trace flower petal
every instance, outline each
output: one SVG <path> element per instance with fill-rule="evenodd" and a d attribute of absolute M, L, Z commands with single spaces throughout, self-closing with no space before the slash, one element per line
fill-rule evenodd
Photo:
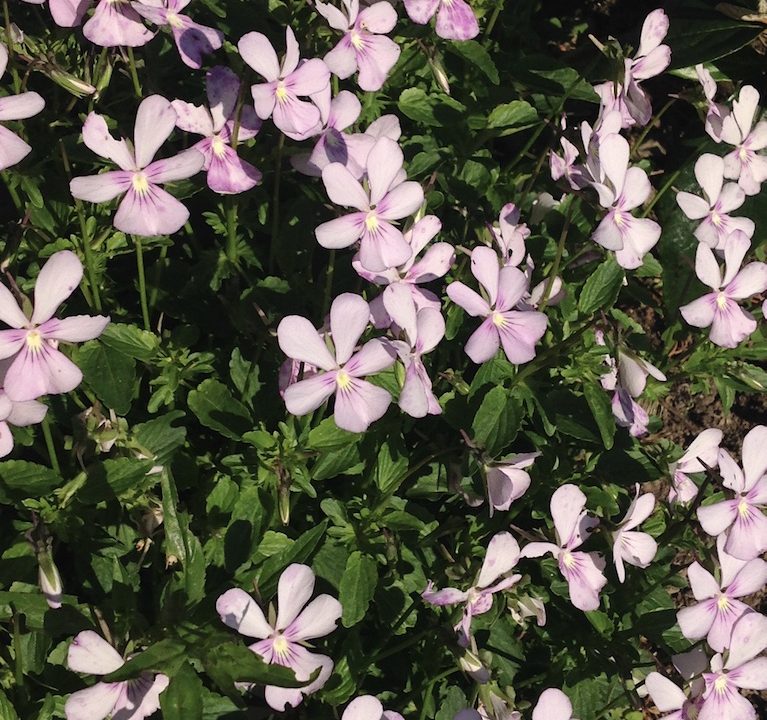
<path fill-rule="evenodd" d="M 36 282 L 34 296 L 34 304 L 35 308 L 31 320 L 33 324 L 38 325 L 50 319 L 59 307 L 72 293 L 80 284 L 83 273 L 82 263 L 74 252 L 64 250 L 53 254 L 41 269 Z"/>
<path fill-rule="evenodd" d="M 249 594 L 238 587 L 224 592 L 216 601 L 216 609 L 223 623 L 236 630 L 241 634 L 248 637 L 264 639 L 273 633 L 273 629 L 267 621 L 261 609 Z"/>
<path fill-rule="evenodd" d="M 334 414 L 338 427 L 352 432 L 365 432 L 370 424 L 381 418 L 385 413 L 391 401 L 391 397 L 387 391 L 368 382 L 357 378 L 352 378 L 349 386 L 336 394 Z"/>
<path fill-rule="evenodd" d="M 331 335 L 335 348 L 337 365 L 344 365 L 350 358 L 361 336 L 369 324 L 370 310 L 368 303 L 360 296 L 352 293 L 343 293 L 335 298 L 330 308 L 330 323 Z"/>
<path fill-rule="evenodd" d="M 301 361 L 321 368 L 325 370 L 331 370 L 337 367 L 336 363 L 327 346 L 309 320 L 300 316 L 293 315 L 283 318 L 278 327 L 277 332 L 279 346 L 286 355 L 292 359 Z"/>
<path fill-rule="evenodd" d="M 145 168 L 150 164 L 160 147 L 169 137 L 176 125 L 177 115 L 171 103 L 165 98 L 159 95 L 151 95 L 143 100 L 138 109 L 135 123 L 134 134 L 135 157 L 138 168 Z"/>
<path fill-rule="evenodd" d="M 67 664 L 70 670 L 86 674 L 99 675 L 106 675 L 123 666 L 124 660 L 108 642 L 94 631 L 87 630 L 79 633 L 73 640 L 69 647 L 67 657 Z"/>
<path fill-rule="evenodd" d="M 250 32 L 243 36 L 238 43 L 238 50 L 244 61 L 255 71 L 269 82 L 276 81 L 280 74 L 279 62 L 275 50 L 266 36 L 258 32 Z"/>
<path fill-rule="evenodd" d="M 311 601 L 285 631 L 285 635 L 291 640 L 304 641 L 326 636 L 336 629 L 336 625 L 342 614 L 342 607 L 338 600 L 324 593 Z"/>

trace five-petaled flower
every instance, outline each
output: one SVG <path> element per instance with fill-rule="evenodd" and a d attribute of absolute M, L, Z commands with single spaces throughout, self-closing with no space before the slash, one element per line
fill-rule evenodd
<path fill-rule="evenodd" d="M 407 13 L 411 20 L 418 24 L 427 24 L 433 16 L 437 14 L 436 27 L 437 35 L 445 39 L 462 41 L 471 39 L 479 35 L 479 26 L 475 14 L 466 0 L 404 0 Z"/>
<path fill-rule="evenodd" d="M 655 497 L 650 493 L 641 494 L 638 483 L 635 488 L 636 495 L 613 537 L 613 558 L 619 580 L 622 584 L 625 579 L 625 563 L 645 569 L 653 560 L 657 552 L 657 542 L 647 533 L 634 530 L 651 515 L 655 506 Z"/>

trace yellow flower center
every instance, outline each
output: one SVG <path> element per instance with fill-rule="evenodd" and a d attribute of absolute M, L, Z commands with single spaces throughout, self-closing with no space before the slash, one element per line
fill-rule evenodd
<path fill-rule="evenodd" d="M 729 600 L 727 596 L 723 594 L 721 594 L 717 601 L 717 605 L 718 609 L 722 611 L 726 611 L 729 606 Z"/>
<path fill-rule="evenodd" d="M 138 172 L 133 175 L 132 182 L 133 187 L 134 191 L 140 195 L 144 194 L 148 191 L 149 187 L 149 183 L 146 175 L 142 172 Z"/>
<path fill-rule="evenodd" d="M 169 25 L 174 28 L 179 28 L 183 27 L 183 23 L 179 17 L 175 12 L 169 12 L 166 17 Z"/>
<path fill-rule="evenodd" d="M 212 150 L 215 155 L 220 158 L 225 155 L 226 144 L 219 135 L 215 135 L 213 139 L 211 145 Z"/>
<path fill-rule="evenodd" d="M 280 103 L 284 103 L 288 95 L 288 92 L 283 81 L 279 81 L 276 89 L 275 94 L 277 99 Z"/>
<path fill-rule="evenodd" d="M 746 161 L 748 156 L 748 153 L 745 147 L 741 147 L 739 151 L 739 159 L 742 161 Z"/>
<path fill-rule="evenodd" d="M 495 326 L 499 328 L 505 327 L 507 323 L 507 319 L 499 312 L 494 312 L 492 316 L 492 321 Z"/>
<path fill-rule="evenodd" d="M 360 34 L 356 31 L 351 31 L 351 43 L 355 48 L 360 49 L 364 47 L 364 42 Z"/>
<path fill-rule="evenodd" d="M 717 307 L 721 310 L 725 308 L 727 304 L 727 297 L 723 292 L 719 292 L 717 296 L 716 301 Z"/>
<path fill-rule="evenodd" d="M 718 676 L 714 683 L 714 688 L 716 692 L 721 693 L 726 689 L 728 681 L 726 675 L 722 675 L 724 674 Z"/>
<path fill-rule="evenodd" d="M 749 513 L 749 505 L 745 500 L 741 500 L 738 506 L 738 512 L 741 517 L 746 517 Z"/>
<path fill-rule="evenodd" d="M 566 551 L 563 555 L 562 559 L 564 564 L 567 569 L 572 568 L 575 564 L 575 559 L 569 551 Z"/>
<path fill-rule="evenodd" d="M 711 215 L 711 220 L 715 227 L 719 227 L 720 226 L 722 222 L 721 217 L 716 211 L 713 211 Z"/>
<path fill-rule="evenodd" d="M 379 223 L 377 215 L 375 211 L 370 211 L 365 220 L 366 229 L 370 232 L 374 232 L 379 228 Z"/>
<path fill-rule="evenodd" d="M 340 370 L 336 376 L 336 381 L 338 388 L 342 391 L 347 390 L 351 385 L 352 381 L 350 376 L 345 370 Z"/>
<path fill-rule="evenodd" d="M 39 352 L 42 348 L 43 343 L 43 339 L 39 331 L 35 330 L 32 330 L 27 333 L 26 340 L 27 345 L 32 352 Z"/>
<path fill-rule="evenodd" d="M 621 227 L 624 223 L 622 212 L 618 210 L 616 210 L 614 214 L 614 221 L 616 225 L 616 226 Z"/>

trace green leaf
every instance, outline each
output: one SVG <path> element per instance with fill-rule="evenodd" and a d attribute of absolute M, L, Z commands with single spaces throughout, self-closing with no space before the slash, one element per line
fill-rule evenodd
<path fill-rule="evenodd" d="M 125 415 L 130 409 L 134 391 L 136 362 L 134 358 L 124 354 L 106 345 L 94 340 L 86 343 L 79 348 L 75 357 L 75 361 L 82 371 L 85 381 L 105 405 L 113 410 L 119 415 Z"/>
<path fill-rule="evenodd" d="M 63 483 L 62 478 L 51 469 L 34 463 L 18 460 L 7 460 L 0 463 L 0 495 L 4 495 L 6 491 L 15 497 L 36 497 L 44 496 Z"/>
<path fill-rule="evenodd" d="M 344 573 L 341 579 L 339 590 L 339 601 L 343 607 L 342 624 L 347 628 L 355 625 L 363 619 L 375 592 L 378 580 L 377 564 L 374 559 L 356 550 L 349 556 Z"/>
<path fill-rule="evenodd" d="M 78 494 L 80 500 L 87 503 L 95 503 L 115 497 L 121 497 L 137 487 L 154 465 L 153 459 L 144 461 L 133 458 L 122 457 L 95 463 L 87 468 L 88 479 L 86 484 Z"/>
<path fill-rule="evenodd" d="M 587 382 L 584 386 L 584 394 L 596 422 L 606 449 L 612 449 L 614 442 L 614 437 L 616 430 L 616 425 L 609 397 L 603 388 L 596 382 Z"/>
<path fill-rule="evenodd" d="M 409 463 L 406 454 L 400 450 L 392 447 L 392 443 L 385 442 L 379 451 L 376 462 L 374 475 L 376 484 L 379 489 L 383 494 L 394 490 L 404 478 L 407 472 Z"/>
<path fill-rule="evenodd" d="M 522 418 L 521 408 L 503 387 L 494 387 L 485 395 L 472 423 L 472 439 L 480 446 L 484 448 L 492 455 L 497 454 L 514 439 L 521 424 Z"/>
<path fill-rule="evenodd" d="M 188 652 L 186 646 L 178 640 L 165 639 L 158 642 L 129 660 L 114 672 L 104 676 L 104 682 L 120 682 L 138 677 L 143 672 L 148 670 L 173 674 L 174 670 L 183 660 Z"/>
<path fill-rule="evenodd" d="M 19 720 L 19 717 L 2 689 L 0 689 L 0 717 L 4 720 Z"/>
<path fill-rule="evenodd" d="M 202 720 L 203 714 L 203 684 L 199 677 L 189 663 L 185 661 L 171 679 L 168 687 L 160 696 L 160 704 L 162 712 L 163 720 Z"/>
<path fill-rule="evenodd" d="M 285 551 L 268 559 L 262 566 L 259 578 L 259 586 L 263 596 L 268 597 L 275 593 L 278 576 L 285 567 L 294 562 L 302 563 L 307 561 L 325 533 L 329 521 L 325 520 L 314 528 L 304 533 Z"/>
<path fill-rule="evenodd" d="M 451 52 L 462 57 L 482 71 L 485 75 L 494 85 L 498 85 L 500 81 L 498 70 L 492 58 L 485 48 L 478 42 L 474 40 L 452 42 L 447 45 L 447 49 Z"/>
<path fill-rule="evenodd" d="M 487 120 L 487 126 L 489 129 L 498 128 L 506 128 L 516 126 L 527 126 L 535 122 L 538 118 L 538 114 L 534 107 L 527 102 L 522 100 L 515 100 L 511 102 L 494 107 Z"/>
<path fill-rule="evenodd" d="M 232 396 L 228 388 L 222 383 L 213 379 L 207 379 L 200 384 L 197 389 L 190 392 L 188 398 L 188 405 L 203 425 L 216 431 L 228 438 L 235 440 L 240 439 L 244 433 L 253 429 L 253 423 L 246 407 Z"/>
<path fill-rule="evenodd" d="M 132 325 L 117 323 L 109 323 L 99 339 L 105 345 L 119 353 L 143 361 L 151 360 L 156 354 L 159 348 L 159 338 L 154 334 Z"/>
<path fill-rule="evenodd" d="M 154 462 L 159 465 L 167 465 L 171 460 L 176 449 L 184 443 L 186 436 L 186 429 L 182 427 L 173 427 L 172 422 L 185 416 L 182 411 L 176 410 L 161 416 L 153 420 L 137 425 L 133 427 L 133 437 L 140 446 L 154 454 Z"/>
<path fill-rule="evenodd" d="M 262 386 L 262 384 L 259 379 L 259 367 L 253 362 L 243 358 L 239 348 L 235 348 L 232 353 L 229 364 L 230 375 L 235 386 L 238 391 L 240 400 L 250 405 L 252 399 L 258 392 Z"/>
<path fill-rule="evenodd" d="M 616 300 L 621 289 L 625 273 L 611 254 L 604 262 L 600 264 L 594 272 L 585 282 L 578 301 L 578 307 L 581 312 L 589 315 L 602 308 L 612 305 Z"/>
<path fill-rule="evenodd" d="M 343 447 L 356 443 L 363 437 L 363 433 L 353 433 L 339 428 L 332 417 L 325 419 L 316 427 L 309 432 L 308 439 L 308 446 L 312 449 L 319 450 Z"/>
<path fill-rule="evenodd" d="M 274 664 L 267 664 L 255 653 L 248 649 L 245 645 L 235 644 L 217 643 L 208 648 L 202 658 L 206 671 L 222 689 L 233 689 L 234 682 L 247 682 L 291 688 L 301 688 L 313 680 L 319 672 L 319 668 L 308 681 L 297 681 L 294 672 L 288 668 Z"/>
<path fill-rule="evenodd" d="M 701 17 L 700 11 L 695 10 L 695 16 L 682 19 L 672 23 L 665 42 L 673 48 L 670 70 L 694 66 L 699 63 L 712 62 L 735 52 L 752 42 L 765 28 L 757 24 L 748 24 L 738 20 L 712 14 L 709 18 Z"/>

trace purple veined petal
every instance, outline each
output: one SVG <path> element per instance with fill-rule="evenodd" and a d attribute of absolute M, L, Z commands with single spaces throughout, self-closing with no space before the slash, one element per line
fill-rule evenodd
<path fill-rule="evenodd" d="M 73 197 L 91 202 L 98 203 L 109 201 L 128 191 L 132 184 L 133 173 L 122 171 L 111 171 L 97 175 L 72 178 L 70 182 L 70 191 Z"/>
<path fill-rule="evenodd" d="M 291 641 L 304 641 L 324 637 L 336 629 L 336 625 L 342 614 L 342 607 L 338 600 L 324 593 L 311 601 L 298 616 L 285 630 L 285 636 Z"/>
<path fill-rule="evenodd" d="M 624 269 L 635 269 L 642 265 L 644 255 L 652 249 L 660 238 L 662 229 L 656 222 L 648 218 L 635 218 L 625 215 L 627 230 L 623 235 L 624 247 L 616 252 L 616 260 Z"/>
<path fill-rule="evenodd" d="M 488 303 L 480 295 L 460 281 L 454 281 L 447 286 L 446 293 L 451 300 L 462 308 L 470 315 L 476 317 L 483 317 L 488 316 L 492 312 Z"/>
<path fill-rule="evenodd" d="M 711 630 L 717 615 L 717 609 L 716 600 L 710 599 L 682 609 L 677 614 L 677 621 L 684 637 L 691 641 L 697 641 L 707 636 Z"/>
<path fill-rule="evenodd" d="M 669 27 L 669 19 L 665 12 L 661 9 L 657 9 L 648 14 L 643 24 L 639 48 L 637 52 L 637 57 L 647 56 L 651 52 L 656 49 L 667 35 Z"/>
<path fill-rule="evenodd" d="M 491 248 L 484 246 L 479 246 L 474 248 L 471 254 L 471 272 L 486 292 L 489 298 L 489 305 L 495 307 L 498 296 L 499 278 L 501 271 L 497 254 Z"/>
<path fill-rule="evenodd" d="M 0 125 L 0 171 L 17 164 L 27 156 L 31 152 L 32 148 L 16 134 L 4 127 Z"/>
<path fill-rule="evenodd" d="M 28 325 L 29 321 L 20 308 L 16 299 L 10 290 L 0 283 L 0 320 L 13 328 L 22 328 Z M 0 331 L 0 338 L 4 338 L 4 333 L 6 333 L 7 340 L 9 340 L 15 345 L 18 341 L 18 337 L 7 337 L 7 331 Z M 0 340 L 0 345 L 6 344 Z"/>
<path fill-rule="evenodd" d="M 320 114 L 318 108 L 310 102 L 299 100 L 295 94 L 289 92 L 282 98 L 277 93 L 272 118 L 275 126 L 285 134 L 296 139 L 300 139 L 310 134 L 316 128 L 320 128 Z"/>
<path fill-rule="evenodd" d="M 704 218 L 709 214 L 710 206 L 707 202 L 698 196 L 685 192 L 679 192 L 676 196 L 677 203 L 687 217 L 692 220 L 698 220 Z"/>
<path fill-rule="evenodd" d="M 379 372 L 392 366 L 396 360 L 396 352 L 389 342 L 379 339 L 373 339 L 366 343 L 344 366 L 344 371 L 353 378 L 362 378 Z"/>
<path fill-rule="evenodd" d="M 352 207 L 362 212 L 368 212 L 371 203 L 367 193 L 346 167 L 340 163 L 335 162 L 326 166 L 322 171 L 323 182 L 330 199 L 334 204 L 346 207 Z"/>
<path fill-rule="evenodd" d="M 404 157 L 401 149 L 397 143 L 386 136 L 378 139 L 370 151 L 367 160 L 366 168 L 370 186 L 370 204 L 377 205 L 388 194 L 395 180 L 403 165 Z M 391 219 L 397 219 L 401 216 L 391 216 Z"/>
<path fill-rule="evenodd" d="M 734 348 L 753 333 L 757 327 L 755 319 L 732 300 L 726 299 L 723 307 L 717 306 L 709 335 L 711 342 L 725 348 Z"/>
<path fill-rule="evenodd" d="M 713 323 L 716 311 L 716 294 L 711 293 L 704 296 L 686 305 L 680 307 L 680 312 L 687 323 L 695 327 L 705 328 L 709 326 Z"/>
<path fill-rule="evenodd" d="M 334 371 L 313 376 L 290 385 L 285 391 L 284 396 L 286 407 L 291 414 L 301 416 L 313 411 L 329 398 L 337 390 L 337 373 Z"/>
<path fill-rule="evenodd" d="M 182 130 L 207 137 L 211 137 L 214 133 L 213 124 L 211 114 L 206 108 L 179 100 L 174 100 L 171 104 L 177 115 L 176 125 Z"/>
<path fill-rule="evenodd" d="M 599 592 L 607 582 L 602 572 L 604 563 L 597 553 L 571 552 L 567 551 L 559 556 L 559 565 L 568 582 L 570 599 L 575 607 L 586 612 L 598 609 L 599 605 Z"/>
<path fill-rule="evenodd" d="M 751 503 L 755 505 L 767 505 L 767 477 L 762 477 L 755 485 L 746 495 L 746 499 Z"/>
<path fill-rule="evenodd" d="M 84 16 L 91 4 L 91 0 L 50 0 L 49 5 L 50 11 L 55 23 L 61 27 L 75 27 L 80 25 Z"/>
<path fill-rule="evenodd" d="M 204 156 L 195 149 L 190 148 L 172 157 L 153 162 L 146 167 L 144 174 L 150 183 L 158 185 L 191 177 L 201 170 L 204 164 Z"/>
<path fill-rule="evenodd" d="M 697 509 L 697 517 L 704 531 L 711 536 L 715 537 L 724 532 L 732 525 L 736 518 L 738 513 L 738 502 L 734 500 L 728 500 L 705 506 L 702 506 Z"/>
<path fill-rule="evenodd" d="M 106 675 L 123 666 L 124 660 L 110 644 L 94 631 L 87 630 L 79 633 L 73 640 L 68 649 L 67 664 L 70 670 L 86 674 L 99 675 Z"/>
<path fill-rule="evenodd" d="M 530 361 L 535 357 L 535 345 L 546 332 L 548 321 L 546 314 L 536 311 L 510 311 L 502 313 L 495 313 L 492 317 L 497 329 L 504 352 L 509 361 L 515 365 L 520 365 Z"/>
<path fill-rule="evenodd" d="M 364 29 L 372 33 L 381 34 L 385 34 L 391 32 L 396 25 L 397 19 L 397 14 L 393 6 L 385 0 L 381 0 L 372 4 L 360 12 L 358 19 L 358 24 Z"/>
<path fill-rule="evenodd" d="M 64 709 L 67 720 L 101 720 L 111 714 L 120 696 L 124 691 L 125 683 L 106 683 L 100 682 L 93 686 L 73 693 L 67 698 Z"/>
<path fill-rule="evenodd" d="M 240 78 L 229 68 L 222 66 L 216 66 L 206 73 L 206 90 L 211 116 L 213 120 L 213 130 L 218 133 L 230 119 L 234 118 L 238 98 L 241 86 Z"/>
<path fill-rule="evenodd" d="M 607 249 L 617 251 L 622 249 L 624 245 L 624 234 L 621 227 L 616 223 L 616 212 L 611 210 L 602 220 L 592 235 L 592 239 L 598 244 Z"/>
<path fill-rule="evenodd" d="M 125 685 L 125 690 L 118 699 L 113 711 L 113 720 L 120 720 L 124 718 L 131 720 L 145 720 L 154 714 L 160 707 L 159 695 L 169 686 L 169 678 L 163 674 L 158 674 L 153 677 L 150 673 L 144 672 L 136 679 L 128 681 Z"/>
<path fill-rule="evenodd" d="M 356 698 L 347 706 L 342 715 L 341 720 L 381 720 L 383 713 L 383 706 L 377 698 L 369 695 L 365 695 Z"/>
<path fill-rule="evenodd" d="M 767 647 L 767 617 L 757 613 L 747 613 L 735 625 L 730 646 L 730 653 L 724 668 L 728 670 L 737 668 L 754 658 Z"/>
<path fill-rule="evenodd" d="M 466 353 L 473 362 L 481 364 L 491 359 L 496 355 L 500 345 L 500 339 L 498 330 L 493 321 L 492 317 L 487 317 L 470 337 L 464 349 Z"/>
<path fill-rule="evenodd" d="M 725 547 L 728 553 L 739 559 L 748 561 L 756 558 L 767 550 L 767 518 L 761 509 L 741 500 L 738 505 L 737 517 L 729 530 Z"/>
<path fill-rule="evenodd" d="M 77 387 L 82 380 L 82 372 L 75 364 L 44 340 L 39 350 L 32 350 L 28 343 L 18 354 L 5 375 L 4 388 L 9 397 L 16 402 L 34 400 L 46 394 L 61 394 L 69 392 Z"/>
<path fill-rule="evenodd" d="M 251 189 L 262 182 L 262 174 L 256 167 L 240 158 L 232 148 L 222 144 L 220 152 L 214 148 L 207 172 L 207 183 L 211 190 L 220 194 L 238 194 Z"/>
<path fill-rule="evenodd" d="M 571 703 L 569 699 L 561 690 L 553 688 L 549 688 L 542 693 L 532 715 L 532 720 L 571 720 L 573 711 Z"/>
<path fill-rule="evenodd" d="M 713 691 L 706 696 L 698 714 L 698 720 L 757 720 L 755 710 L 748 700 L 736 692 L 726 675 L 714 675 L 711 679 L 712 687 L 714 682 L 720 678 L 725 679 L 725 686 L 719 691 Z"/>
<path fill-rule="evenodd" d="M 216 609 L 223 623 L 247 637 L 263 639 L 272 634 L 274 630 L 269 624 L 260 608 L 249 594 L 238 588 L 234 588 L 219 596 L 216 602 Z"/>
<path fill-rule="evenodd" d="M 329 657 L 315 653 L 310 652 L 298 644 L 291 644 L 289 666 L 296 674 L 297 679 L 306 681 L 319 666 L 321 672 L 315 681 L 299 689 L 289 690 L 270 686 L 266 687 L 265 695 L 267 702 L 273 709 L 284 710 L 287 705 L 297 706 L 302 701 L 303 697 L 311 694 L 322 688 L 329 678 L 333 669 L 333 662 Z"/>
<path fill-rule="evenodd" d="M 504 313 L 517 305 L 524 296 L 528 288 L 528 280 L 524 273 L 517 268 L 511 266 L 507 266 L 500 269 L 498 276 L 498 281 L 497 298 L 495 304 L 495 308 L 496 312 Z"/>
<path fill-rule="evenodd" d="M 645 686 L 650 696 L 658 709 L 662 712 L 666 713 L 683 708 L 687 698 L 684 692 L 675 684 L 670 680 L 656 672 L 651 672 L 645 679 Z"/>
<path fill-rule="evenodd" d="M 400 266 L 410 258 L 411 250 L 401 231 L 389 222 L 371 213 L 367 218 L 364 226 L 361 240 L 359 256 L 362 266 L 366 269 L 373 272 L 379 272 Z"/>
<path fill-rule="evenodd" d="M 560 487 L 553 493 L 550 503 L 551 512 L 558 538 L 562 547 L 568 546 L 570 540 L 575 534 L 586 504 L 586 497 L 576 485 L 566 484 Z"/>
<path fill-rule="evenodd" d="M 146 189 L 136 190 L 137 181 L 134 177 L 133 185 L 122 200 L 114 217 L 113 224 L 117 229 L 129 234 L 144 236 L 170 235 L 176 232 L 185 224 L 189 217 L 189 212 L 185 206 L 170 194 L 158 186 L 146 183 Z"/>
<path fill-rule="evenodd" d="M 334 414 L 337 426 L 342 429 L 352 432 L 365 432 L 370 425 L 384 415 L 391 401 L 391 397 L 387 391 L 359 378 L 347 376 L 348 379 L 343 387 L 339 382 L 339 389 L 336 395 Z"/>
<path fill-rule="evenodd" d="M 0 358 L 4 359 L 13 357 L 25 346 L 27 334 L 26 330 L 21 330 L 14 329 L 10 330 L 4 330 L 0 331 Z"/>
<path fill-rule="evenodd" d="M 166 26 L 171 25 L 170 18 L 171 11 L 162 3 L 153 4 L 154 0 L 141 0 L 135 2 L 134 9 L 140 16 L 154 24 L 161 26 Z M 173 22 L 178 21 L 178 16 Z"/>
<path fill-rule="evenodd" d="M 42 111 L 45 106 L 45 101 L 37 92 L 26 92 L 17 95 L 13 95 L 0 98 L 0 121 L 15 120 L 25 119 L 36 115 Z"/>
<path fill-rule="evenodd" d="M 356 58 L 359 69 L 358 84 L 362 90 L 375 92 L 382 88 L 390 72 L 397 62 L 401 52 L 400 46 L 388 37 L 365 33 L 359 36 L 363 47 L 358 50 Z"/>
<path fill-rule="evenodd" d="M 465 0 L 442 0 L 437 14 L 436 32 L 439 37 L 446 39 L 463 41 L 472 39 L 479 34 L 479 26 L 473 11 Z"/>
<path fill-rule="evenodd" d="M 611 183 L 616 195 L 620 196 L 623 192 L 627 174 L 629 161 L 629 142 L 622 136 L 615 133 L 604 138 L 599 145 L 599 158 L 603 171 Z"/>
<path fill-rule="evenodd" d="M 739 688 L 749 690 L 763 690 L 767 689 L 767 658 L 762 657 L 754 659 L 732 671 L 728 676 L 734 686 Z"/>
<path fill-rule="evenodd" d="M 304 62 L 285 79 L 285 84 L 294 93 L 298 96 L 308 96 L 316 94 L 322 91 L 328 86 L 330 79 L 330 71 L 323 61 L 317 58 L 313 58 Z"/>
<path fill-rule="evenodd" d="M 203 56 L 214 52 L 223 45 L 223 33 L 213 28 L 196 23 L 185 17 L 177 17 L 176 21 L 183 23 L 180 28 L 171 23 L 173 36 L 182 61 L 189 67 L 195 69 L 201 69 Z"/>
<path fill-rule="evenodd" d="M 34 400 L 12 403 L 12 407 L 6 419 L 9 424 L 14 426 L 21 427 L 37 424 L 41 422 L 47 413 L 47 405 Z"/>
<path fill-rule="evenodd" d="M 278 582 L 278 613 L 275 628 L 283 632 L 298 616 L 311 597 L 314 589 L 315 575 L 311 568 L 303 564 L 293 563 L 283 571 Z"/>
<path fill-rule="evenodd" d="M 710 207 L 713 207 L 717 202 L 721 194 L 724 178 L 724 160 L 719 156 L 708 153 L 704 153 L 696 162 L 695 167 L 695 176 L 698 183 L 704 191 L 705 195 L 709 202 Z"/>
<path fill-rule="evenodd" d="M 700 601 L 718 596 L 720 592 L 720 588 L 715 578 L 696 561 L 691 564 L 688 568 L 688 577 L 693 594 L 696 600 Z"/>
<path fill-rule="evenodd" d="M 719 601 L 722 605 L 713 600 L 707 601 L 708 604 L 715 605 L 714 620 L 706 639 L 707 643 L 715 651 L 721 653 L 727 649 L 730 643 L 734 624 L 745 614 L 753 610 L 738 600 L 723 596 Z"/>
<path fill-rule="evenodd" d="M 477 587 L 486 588 L 494 582 L 502 575 L 510 571 L 518 562 L 520 555 L 520 549 L 518 543 L 509 532 L 500 532 L 493 536 L 489 543 L 484 561 L 477 582 Z"/>
<path fill-rule="evenodd" d="M 386 287 L 383 294 L 383 303 L 387 312 L 394 322 L 406 332 L 410 344 L 413 348 L 418 338 L 418 333 L 416 316 L 417 312 L 412 292 L 408 284 L 400 282 L 395 282 Z"/>
<path fill-rule="evenodd" d="M 254 107 L 257 115 L 261 120 L 265 120 L 272 116 L 276 105 L 276 82 L 271 82 L 267 83 L 257 84 L 251 86 L 251 93 L 254 103 Z"/>
<path fill-rule="evenodd" d="M 250 32 L 243 36 L 238 43 L 238 50 L 243 59 L 252 69 L 263 77 L 270 83 L 276 81 L 280 75 L 280 67 L 276 52 L 266 36 L 258 32 Z M 259 117 L 265 118 L 259 113 Z"/>
<path fill-rule="evenodd" d="M 432 581 L 429 581 L 426 589 L 422 592 L 421 596 L 426 603 L 436 606 L 444 606 L 453 605 L 466 602 L 468 598 L 468 593 L 451 587 L 445 588 L 441 590 L 435 591 Z"/>
<path fill-rule="evenodd" d="M 93 316 L 82 315 L 59 319 L 53 319 L 43 323 L 38 329 L 41 336 L 45 339 L 59 340 L 72 343 L 81 342 L 93 339 L 101 335 L 106 326 L 110 322 L 110 318 L 105 316 Z"/>
<path fill-rule="evenodd" d="M 334 299 L 330 309 L 330 322 L 331 336 L 335 347 L 336 361 L 337 365 L 344 365 L 352 355 L 360 338 L 369 324 L 370 312 L 369 305 L 361 296 L 351 293 L 343 293 Z"/>
<path fill-rule="evenodd" d="M 643 204 L 648 198 L 651 191 L 651 186 L 649 180 L 645 171 L 638 167 L 631 167 L 626 171 L 625 180 L 620 204 L 622 211 L 629 211 Z"/>
<path fill-rule="evenodd" d="M 365 224 L 367 213 L 361 212 L 355 212 L 319 225 L 315 230 L 316 239 L 321 246 L 330 249 L 337 249 L 347 247 L 352 244 L 361 237 L 365 229 Z"/>
<path fill-rule="evenodd" d="M 137 112 L 134 131 L 135 159 L 138 168 L 146 168 L 152 161 L 160 147 L 169 137 L 176 125 L 177 115 L 171 103 L 165 98 L 159 95 L 151 95 L 142 101 Z"/>
<path fill-rule="evenodd" d="M 743 268 L 727 286 L 724 290 L 727 296 L 736 299 L 745 299 L 757 294 L 759 294 L 767 290 L 767 264 L 760 262 L 751 262 Z"/>
<path fill-rule="evenodd" d="M 386 220 L 397 220 L 408 216 L 415 212 L 421 205 L 424 199 L 423 189 L 419 183 L 410 181 L 399 184 L 387 193 L 376 208 L 378 216 Z M 371 203 L 374 200 L 371 195 Z"/>
<path fill-rule="evenodd" d="M 88 40 L 101 47 L 113 47 L 117 46 L 136 47 L 143 46 L 154 37 L 154 33 L 148 30 L 141 22 L 141 18 L 130 4 L 122 2 L 116 3 L 111 0 L 100 0 L 93 14 L 83 27 L 83 33 Z"/>
<path fill-rule="evenodd" d="M 326 65 L 332 73 L 341 79 L 345 79 L 354 74 L 358 66 L 357 59 L 357 55 L 350 41 L 348 36 L 344 36 L 331 51 L 326 54 L 323 59 Z"/>
<path fill-rule="evenodd" d="M 440 7 L 441 0 L 404 0 L 406 12 L 412 21 L 418 24 L 427 24 Z"/>

